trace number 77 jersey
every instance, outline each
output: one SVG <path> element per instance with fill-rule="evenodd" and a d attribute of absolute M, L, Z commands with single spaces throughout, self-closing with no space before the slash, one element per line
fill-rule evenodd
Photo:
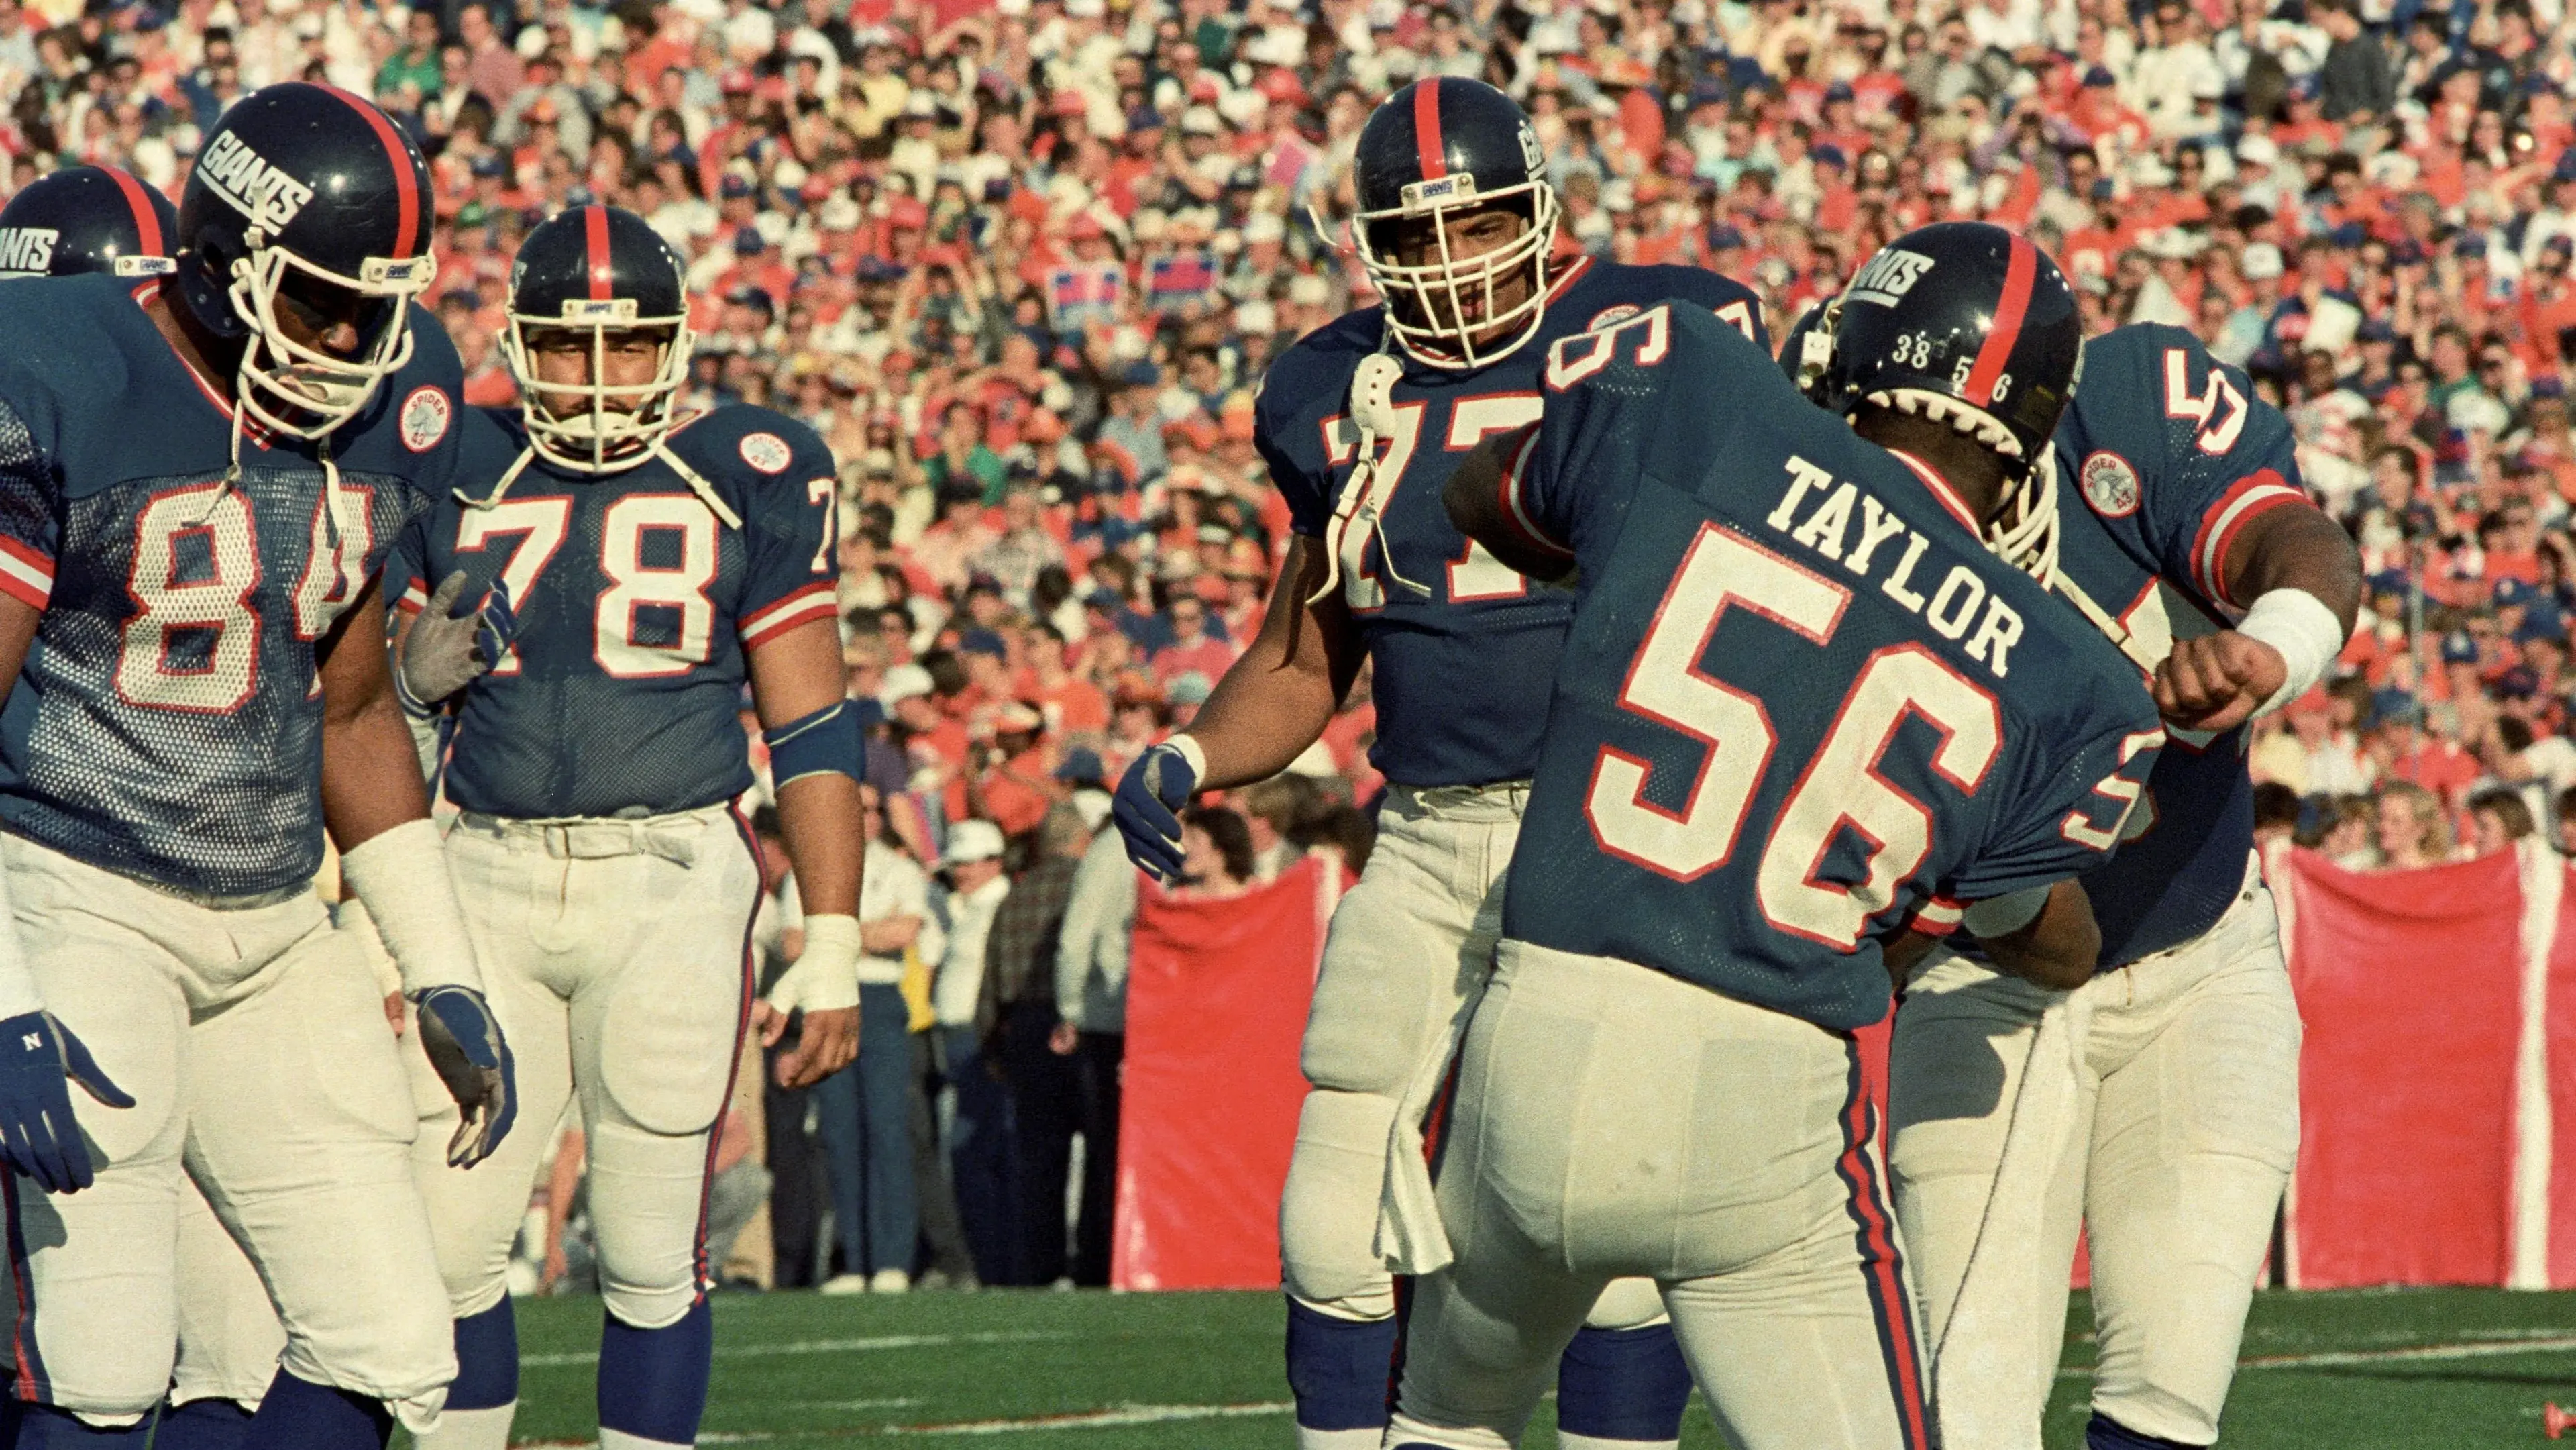
<path fill-rule="evenodd" d="M 1968 514 L 1921 462 L 1878 448 L 1799 396 L 1759 348 L 1705 316 L 1660 307 L 1613 327 L 1558 342 L 1547 360 L 1543 419 L 1508 459 L 1502 511 L 1527 545 L 1572 557 L 1581 582 L 1504 908 L 1504 935 L 1558 950 L 1626 959 L 1837 1030 L 1874 1022 L 1889 1006 L 1880 940 L 1906 922 L 1936 932 L 1956 923 L 1959 906 L 2073 876 L 2105 858 L 2164 738 L 2137 672 L 2082 617 L 1985 549 Z"/>
<path fill-rule="evenodd" d="M 464 608 L 484 599 L 496 581 L 506 583 L 519 628 L 505 659 L 465 691 L 444 779 L 446 796 L 461 808 L 517 819 L 676 813 L 733 798 L 753 783 L 739 710 L 749 652 L 804 623 L 836 618 L 835 467 L 826 446 L 804 425 L 767 409 L 730 405 L 685 424 L 668 438 L 669 448 L 742 522 L 725 522 L 671 463 L 657 456 L 623 472 L 594 476 L 532 458 L 497 502 L 444 499 L 403 538 L 387 571 L 402 608 L 415 614 L 449 572 L 465 572 Z M 466 493 L 486 501 L 526 444 L 516 410 L 469 410 L 458 471 Z"/>

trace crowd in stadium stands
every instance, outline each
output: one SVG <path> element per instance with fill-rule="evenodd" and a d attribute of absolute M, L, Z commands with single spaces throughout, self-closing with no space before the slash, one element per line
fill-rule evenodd
<path fill-rule="evenodd" d="M 1260 620 L 1287 516 L 1254 447 L 1253 400 L 1268 362 L 1302 333 L 1370 297 L 1330 237 L 1352 203 L 1346 161 L 1375 98 L 1423 73 L 1489 78 L 1528 107 L 1564 205 L 1560 249 L 1716 268 L 1757 288 L 1775 334 L 1882 242 L 1926 220 L 1974 215 L 2026 229 L 2077 278 L 2093 329 L 2146 319 L 2190 328 L 2292 417 L 2306 484 L 2358 537 L 2370 575 L 2367 605 L 2338 677 L 2264 723 L 2253 750 L 2264 825 L 2357 866 L 2417 866 L 2537 836 L 2576 845 L 2570 345 L 2576 345 L 2576 56 L 2563 0 L 1464 0 L 1453 8 L 1373 0 L 525 0 L 408 8 L 347 0 L 0 0 L 0 79 L 13 186 L 70 162 L 117 162 L 174 193 L 199 137 L 235 96 L 289 78 L 372 94 L 432 157 L 441 223 L 434 307 L 466 358 L 469 402 L 508 404 L 515 386 L 494 343 L 515 242 L 552 210 L 590 198 L 635 209 L 692 259 L 697 399 L 765 402 L 811 421 L 840 459 L 842 599 L 854 696 L 876 703 L 868 766 L 885 838 L 869 861 L 871 984 L 905 994 L 909 1050 L 876 1052 L 837 1089 L 769 1102 L 766 1147 L 778 1280 L 896 1288 L 918 1267 L 951 1282 L 1102 1281 L 1131 873 L 1101 823 L 1104 781 L 1195 710 Z M 1371 715 L 1365 675 L 1345 713 L 1287 777 L 1192 818 L 1200 890 L 1245 890 L 1304 850 L 1366 855 Z M 1087 1158 L 1078 1231 L 1058 1212 L 1075 1136 Z M 793 950 L 792 891 L 770 936 Z"/>

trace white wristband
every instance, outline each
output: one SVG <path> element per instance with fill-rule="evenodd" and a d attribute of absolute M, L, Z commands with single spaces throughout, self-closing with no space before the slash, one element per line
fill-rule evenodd
<path fill-rule="evenodd" d="M 44 1010 L 44 1004 L 22 944 L 7 889 L 8 871 L 0 867 L 0 1020 Z"/>
<path fill-rule="evenodd" d="M 350 893 L 364 906 L 386 948 L 400 969 L 404 993 L 413 996 L 437 987 L 460 986 L 483 991 L 483 981 L 444 855 L 441 835 L 431 822 L 423 818 L 404 822 L 369 839 L 341 855 L 341 875 Z"/>
<path fill-rule="evenodd" d="M 843 914 L 808 915 L 803 922 L 804 943 L 802 953 L 763 998 L 778 1010 L 830 1011 L 857 1007 L 860 999 L 857 973 L 861 952 L 859 923 L 854 916 Z"/>
<path fill-rule="evenodd" d="M 2053 886 L 2040 886 L 1972 903 L 1962 913 L 1962 927 L 1977 939 L 1988 939 L 2010 935 L 2036 920 L 2046 905 Z"/>
<path fill-rule="evenodd" d="M 1166 743 L 1179 752 L 1192 771 L 1194 789 L 1203 788 L 1207 772 L 1207 761 L 1202 747 L 1189 733 L 1175 733 Z"/>
<path fill-rule="evenodd" d="M 2287 669 L 2284 684 L 2256 710 L 2257 716 L 2279 709 L 2314 686 L 2344 646 L 2346 634 L 2335 614 L 2325 603 L 2301 588 L 2276 588 L 2259 596 L 2236 628 L 2240 634 L 2267 644 L 2280 654 Z"/>

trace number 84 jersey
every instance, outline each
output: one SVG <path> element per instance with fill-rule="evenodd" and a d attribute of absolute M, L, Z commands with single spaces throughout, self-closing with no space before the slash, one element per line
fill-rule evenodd
<path fill-rule="evenodd" d="M 834 463 L 824 443 L 803 424 L 761 407 L 727 406 L 682 425 L 666 445 L 738 517 L 740 529 L 723 520 L 671 463 L 657 456 L 625 472 L 593 476 L 532 458 L 496 503 L 444 498 L 401 540 L 388 577 L 401 585 L 399 608 L 416 615 L 440 580 L 461 570 L 469 581 L 460 609 L 484 600 L 496 580 L 507 583 L 519 629 L 505 660 L 465 691 L 445 778 L 447 798 L 466 810 L 531 819 L 672 813 L 728 800 L 753 784 L 739 712 L 748 652 L 805 622 L 835 618 Z M 485 500 L 526 447 L 516 410 L 473 409 L 465 418 L 460 493 Z"/>
<path fill-rule="evenodd" d="M 301 888 L 319 868 L 324 836 L 319 794 L 323 711 L 316 652 L 374 576 L 394 536 L 452 481 L 459 364 L 446 336 L 426 310 L 411 309 L 412 359 L 327 441 L 339 480 L 333 489 L 312 445 L 242 422 L 239 472 L 230 470 L 235 426 L 228 402 L 181 360 L 144 309 L 158 282 L 99 275 L 0 282 L 0 591 L 41 612 L 35 637 L 0 719 L 0 823 L 12 832 L 105 870 L 191 894 L 240 899 Z M 354 644 L 374 648 L 371 623 Z"/>

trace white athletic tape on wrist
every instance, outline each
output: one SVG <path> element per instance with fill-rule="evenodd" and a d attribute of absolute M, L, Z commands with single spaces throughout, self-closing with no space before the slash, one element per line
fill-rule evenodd
<path fill-rule="evenodd" d="M 0 868 L 0 1020 L 43 1010 L 44 1004 L 20 939 L 7 889 L 7 871 Z"/>
<path fill-rule="evenodd" d="M 825 914 L 805 917 L 803 948 L 800 955 L 763 998 L 779 1011 L 831 1011 L 857 1007 L 860 999 L 857 973 L 861 952 L 859 923 L 853 915 Z"/>
<path fill-rule="evenodd" d="M 444 856 L 441 834 L 423 817 L 404 822 L 343 853 L 340 872 L 350 892 L 364 906 L 386 948 L 401 970 L 404 993 L 414 996 L 438 986 L 464 986 L 481 992 L 484 984 Z"/>
<path fill-rule="evenodd" d="M 2281 588 L 2268 591 L 2257 599 L 2237 627 L 2238 633 L 2269 645 L 2281 655 L 2286 667 L 2285 683 L 2256 710 L 2257 716 L 2277 710 L 2315 685 L 2344 646 L 2346 636 L 2339 620 L 2326 604 L 2303 589 Z"/>
<path fill-rule="evenodd" d="M 1207 760 L 1202 746 L 1189 733 L 1177 733 L 1166 742 L 1178 752 L 1191 769 L 1194 789 L 1203 788 L 1207 773 Z"/>
<path fill-rule="evenodd" d="M 1973 937 L 1988 939 L 2009 935 L 2028 925 L 2041 915 L 2053 887 L 2040 886 L 1976 902 L 1966 906 L 1960 923 Z"/>

